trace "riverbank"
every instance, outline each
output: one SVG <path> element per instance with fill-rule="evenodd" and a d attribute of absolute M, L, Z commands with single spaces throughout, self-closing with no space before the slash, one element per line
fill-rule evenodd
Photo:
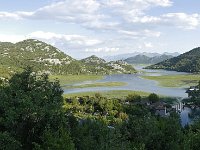
<path fill-rule="evenodd" d="M 96 93 L 98 93 L 102 95 L 104 96 L 102 97 L 113 98 L 122 98 L 122 99 L 126 97 L 130 94 L 135 95 L 135 94 L 138 95 L 143 96 L 147 96 L 151 93 L 141 91 L 137 91 L 125 90 L 114 90 L 110 91 L 101 91 L 97 92 L 99 91 L 88 92 L 72 93 L 62 95 L 67 98 L 78 96 L 76 97 L 91 96 L 89 97 L 95 96 Z"/>
<path fill-rule="evenodd" d="M 122 86 L 126 86 L 127 84 L 128 83 L 120 82 L 97 82 L 95 83 L 91 83 L 87 84 L 86 82 L 86 84 L 82 83 L 84 84 L 79 84 L 73 85 L 63 86 L 63 89 L 67 89 L 78 88 L 83 88 L 98 87 L 113 87 Z"/>
<path fill-rule="evenodd" d="M 157 81 L 159 86 L 168 87 L 186 87 L 186 88 L 190 86 L 196 85 L 200 79 L 200 75 L 188 74 L 186 75 L 169 75 L 153 76 L 149 76 L 147 75 L 141 76 L 142 78 L 152 80 Z"/>
<path fill-rule="evenodd" d="M 73 84 L 82 82 L 87 81 L 91 81 L 100 80 L 104 78 L 104 76 L 100 75 L 53 75 L 49 76 L 49 79 L 52 80 L 58 79 L 60 82 L 61 86 L 68 84 Z"/>

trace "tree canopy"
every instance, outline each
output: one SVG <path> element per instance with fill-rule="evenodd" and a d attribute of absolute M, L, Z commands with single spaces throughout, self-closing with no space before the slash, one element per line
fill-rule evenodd
<path fill-rule="evenodd" d="M 50 82 L 47 75 L 38 76 L 28 67 L 24 72 L 14 75 L 9 81 L 5 80 L 0 83 L 0 150 L 74 150 L 92 150 L 96 149 L 101 150 L 153 150 L 186 149 L 195 150 L 199 148 L 200 130 L 200 123 L 196 122 L 192 125 L 183 128 L 180 123 L 178 114 L 174 113 L 167 117 L 156 116 L 145 104 L 141 103 L 145 98 L 138 95 L 129 95 L 125 100 L 113 98 L 109 99 L 100 94 L 96 94 L 93 98 L 88 96 L 84 97 L 63 98 L 63 91 L 60 86 L 59 81 L 55 80 Z M 160 100 L 157 95 L 151 94 L 148 99 L 154 101 Z"/>

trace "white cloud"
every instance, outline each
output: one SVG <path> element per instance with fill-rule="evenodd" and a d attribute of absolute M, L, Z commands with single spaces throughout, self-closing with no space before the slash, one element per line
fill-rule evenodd
<path fill-rule="evenodd" d="M 104 48 L 99 48 L 89 49 L 85 49 L 85 52 L 100 53 L 103 52 L 115 52 L 119 51 L 119 48 L 111 47 L 102 47 Z"/>
<path fill-rule="evenodd" d="M 172 6 L 173 2 L 170 0 L 147 0 L 148 3 L 159 6 L 166 7 Z"/>
<path fill-rule="evenodd" d="M 114 7 L 119 7 L 124 8 L 126 7 L 128 9 L 134 8 L 138 10 L 142 10 L 147 9 L 150 7 L 157 7 L 155 6 L 167 7 L 172 6 L 173 2 L 170 0 L 101 0 L 105 6 Z"/>
<path fill-rule="evenodd" d="M 58 2 L 41 8 L 35 11 L 32 17 L 33 17 L 37 19 L 55 19 L 59 21 L 74 22 L 85 22 L 90 21 L 103 17 L 103 16 L 96 14 L 96 11 L 98 11 L 100 6 L 100 5 L 97 1 L 93 0 L 77 0 L 69 1 L 71 0 L 67 0 L 59 2 Z"/>
<path fill-rule="evenodd" d="M 17 20 L 26 19 L 32 19 L 43 20 L 43 19 L 63 22 L 68 23 L 75 23 L 87 28 L 93 29 L 110 30 L 116 31 L 121 30 L 130 30 L 135 28 L 146 29 L 151 30 L 152 27 L 157 27 L 165 25 L 168 25 L 180 28 L 189 29 L 194 29 L 198 27 L 200 23 L 200 15 L 195 13 L 194 14 L 178 13 L 169 13 L 158 16 L 152 16 L 145 14 L 148 10 L 154 7 L 169 7 L 173 5 L 173 1 L 169 0 L 110 0 L 64 0 L 62 1 L 55 2 L 49 5 L 42 7 L 31 12 L 20 11 L 12 12 L 0 12 L 0 19 L 13 19 Z"/>
<path fill-rule="evenodd" d="M 91 38 L 85 36 L 79 35 L 72 35 L 62 34 L 58 34 L 50 32 L 36 31 L 37 32 L 33 32 L 27 36 L 29 37 L 27 38 L 34 38 L 48 41 L 52 43 L 59 42 L 63 44 L 65 44 L 75 46 L 92 46 L 97 45 L 102 43 L 103 42 L 97 39 Z"/>
<path fill-rule="evenodd" d="M 0 41 L 3 42 L 10 42 L 15 43 L 23 40 L 27 38 L 23 35 L 12 35 L 0 34 Z"/>
<path fill-rule="evenodd" d="M 147 37 L 160 37 L 161 33 L 162 32 L 148 30 L 147 29 L 143 31 Z"/>
<path fill-rule="evenodd" d="M 77 23 L 83 23 L 83 25 L 93 26 L 94 28 L 96 24 L 98 29 L 100 23 L 102 27 L 109 25 L 107 26 L 111 26 L 113 25 L 120 24 L 115 22 L 120 20 L 117 19 L 113 19 L 113 16 L 114 18 L 116 13 L 118 16 L 128 20 L 130 20 L 130 18 L 141 17 L 139 16 L 145 13 L 143 11 L 151 7 L 159 6 L 164 7 L 171 6 L 172 2 L 169 0 L 125 0 L 127 1 L 121 0 L 72 0 L 74 1 L 67 0 L 63 0 L 40 8 L 34 11 L 30 12 L 0 12 L 0 18 L 14 19 L 18 20 L 27 18 L 28 19 L 45 19 L 61 21 Z M 145 22 L 148 18 L 142 18 Z M 150 18 L 151 20 L 154 18 Z M 112 7 L 112 9 L 109 8 Z"/>
<path fill-rule="evenodd" d="M 144 46 L 147 48 L 152 48 L 153 46 L 154 45 L 150 42 L 146 42 L 145 44 L 144 42 Z"/>
<path fill-rule="evenodd" d="M 19 15 L 20 14 L 14 13 L 4 12 L 0 12 L 0 19 L 9 20 L 7 19 L 11 19 L 18 20 L 23 18 Z"/>
<path fill-rule="evenodd" d="M 142 49 L 145 50 L 143 49 L 147 50 L 153 48 L 155 46 L 150 42 L 145 42 L 141 43 L 138 47 L 138 49 Z"/>
<path fill-rule="evenodd" d="M 162 27 L 160 26 L 168 27 L 173 27 L 190 30 L 191 29 L 195 29 L 199 27 L 200 25 L 200 14 L 194 13 L 195 14 L 177 13 L 168 13 L 160 16 L 134 16 L 132 19 L 130 15 L 129 18 L 127 18 L 130 23 L 132 23 L 133 27 L 135 25 L 142 25 L 146 27 L 147 28 L 156 27 Z"/>
<path fill-rule="evenodd" d="M 133 31 L 123 30 L 119 30 L 118 32 L 127 36 L 134 38 L 149 37 L 160 37 L 161 33 L 160 32 L 148 30 L 146 29 L 147 30 L 137 31 Z"/>
<path fill-rule="evenodd" d="M 163 18 L 163 22 L 168 24 L 170 25 L 174 25 L 180 28 L 187 29 L 193 29 L 197 28 L 200 24 L 200 15 L 195 13 L 196 14 L 189 14 L 191 15 L 184 13 L 167 13 L 169 14 L 165 14 L 161 17 Z"/>
<path fill-rule="evenodd" d="M 134 16 L 133 18 L 129 18 L 129 20 L 127 21 L 134 23 L 139 23 L 146 24 L 149 23 L 147 24 L 151 23 L 152 24 L 157 23 L 161 21 L 161 18 L 152 16 Z"/>
<path fill-rule="evenodd" d="M 101 54 L 108 52 L 126 51 L 136 49 L 149 49 L 153 48 L 156 49 L 157 43 L 153 42 L 156 40 L 161 40 L 167 38 L 157 38 L 161 36 L 167 36 L 164 32 L 168 32 L 168 28 L 180 28 L 179 32 L 181 33 L 183 29 L 197 29 L 200 25 L 200 13 L 195 13 L 173 12 L 175 13 L 166 12 L 172 10 L 166 8 L 172 6 L 173 4 L 172 0 L 57 0 L 53 3 L 31 11 L 22 11 L 10 12 L 0 11 L 0 20 L 8 19 L 22 22 L 24 20 L 37 20 L 38 25 L 37 27 L 41 26 L 43 20 L 47 20 L 60 23 L 63 28 L 63 32 L 68 32 L 73 24 L 76 24 L 72 31 L 74 34 L 68 34 L 38 31 L 30 33 L 26 38 L 35 38 L 54 45 L 64 50 L 69 49 L 75 53 L 78 51 L 92 53 L 98 52 L 97 53 Z M 25 39 L 23 35 L 0 35 L 0 40 L 15 42 Z M 165 9 L 165 15 L 160 10 L 153 12 L 157 7 Z M 51 31 L 51 27 L 46 26 L 46 30 Z M 149 14 L 151 8 L 153 13 Z M 84 36 L 79 34 L 84 32 Z M 86 30 L 94 30 L 88 32 Z M 148 42 L 144 41 L 151 41 L 154 43 Z M 156 13 L 158 15 L 151 15 Z M 68 25 L 70 24 L 68 29 Z"/>

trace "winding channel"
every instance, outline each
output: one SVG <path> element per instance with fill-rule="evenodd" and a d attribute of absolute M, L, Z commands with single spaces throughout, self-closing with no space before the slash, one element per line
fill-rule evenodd
<path fill-rule="evenodd" d="M 142 78 L 143 75 L 148 74 L 148 76 L 153 76 L 172 75 L 183 75 L 188 73 L 162 70 L 145 70 L 140 66 L 135 66 L 135 67 L 139 72 L 136 74 L 122 74 L 108 75 L 103 78 L 105 79 L 94 81 L 86 81 L 81 83 L 71 84 L 72 86 L 75 85 L 80 85 L 106 82 L 123 82 L 127 84 L 128 85 L 123 86 L 113 87 L 96 87 L 82 88 L 78 88 L 64 89 L 64 93 L 66 94 L 73 93 L 86 92 L 97 91 L 97 92 L 101 91 L 120 90 L 125 90 L 142 91 L 146 92 L 159 94 L 165 96 L 179 97 L 183 98 L 188 96 L 187 95 L 184 88 L 170 87 L 165 87 L 159 86 L 157 81 L 155 81 L 147 79 Z"/>

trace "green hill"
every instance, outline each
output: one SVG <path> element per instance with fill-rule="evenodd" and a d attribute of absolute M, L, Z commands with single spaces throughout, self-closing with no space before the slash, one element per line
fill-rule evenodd
<path fill-rule="evenodd" d="M 182 72 L 188 72 L 195 73 L 200 72 L 200 47 L 196 47 L 198 48 L 195 48 L 190 51 L 173 58 L 166 60 L 162 62 L 158 63 L 157 64 L 146 67 L 146 69 L 161 69 L 172 70 Z"/>
<path fill-rule="evenodd" d="M 91 72 L 98 74 L 107 74 L 124 73 L 135 73 L 136 71 L 132 66 L 123 61 L 115 61 L 107 62 L 103 59 L 96 57 L 98 56 L 93 55 L 91 56 L 81 60 L 82 63 L 86 65 L 85 66 L 86 70 L 90 73 Z"/>
<path fill-rule="evenodd" d="M 16 68 L 12 71 L 20 70 L 25 67 L 28 66 L 32 66 L 34 70 L 35 71 L 41 73 L 45 72 L 51 74 L 73 74 L 81 72 L 81 66 L 78 61 L 77 61 L 71 57 L 62 52 L 58 49 L 57 48 L 43 42 L 36 40 L 32 39 L 28 39 L 21 42 L 15 43 L 17 44 L 8 43 L 2 42 L 4 43 L 0 43 L 0 65 L 4 67 L 5 68 Z M 71 69 L 75 67 L 77 69 Z"/>
<path fill-rule="evenodd" d="M 87 59 L 80 61 L 74 59 L 70 56 L 66 55 L 66 54 L 55 47 L 53 46 L 38 40 L 33 39 L 29 39 L 17 43 L 15 44 L 7 42 L 0 42 L 0 76 L 7 77 L 16 72 L 21 71 L 27 66 L 31 66 L 35 72 L 40 73 L 38 74 L 44 73 L 60 75 L 69 74 L 105 74 L 116 73 L 119 69 L 108 71 L 110 69 L 108 66 L 108 68 L 104 65 L 106 64 L 105 60 L 102 60 L 98 62 L 97 61 L 101 59 L 97 57 L 92 56 L 90 61 L 88 60 Z M 126 70 L 122 72 L 120 73 L 123 73 L 130 72 L 128 71 L 130 70 Z M 133 69 L 134 70 L 135 69 L 131 68 L 131 73 Z M 94 62 L 91 61 L 92 59 Z M 87 63 L 90 62 L 92 63 Z M 91 65 L 94 64 L 96 65 Z M 104 66 L 106 67 L 105 69 Z M 126 68 L 128 67 L 123 67 Z"/>

